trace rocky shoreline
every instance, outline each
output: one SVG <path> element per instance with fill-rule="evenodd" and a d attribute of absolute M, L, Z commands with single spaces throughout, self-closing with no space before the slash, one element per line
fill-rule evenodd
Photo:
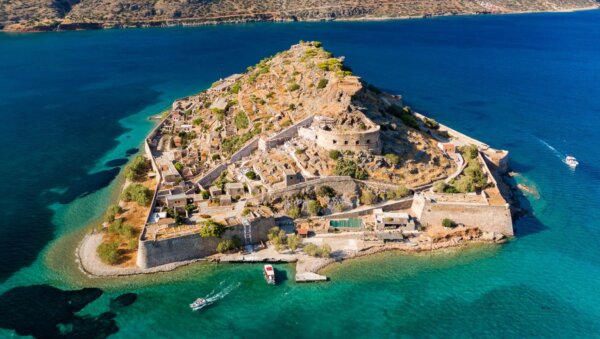
<path fill-rule="evenodd" d="M 98 21 L 88 20 L 80 22 L 65 19 L 51 20 L 43 20 L 38 22 L 16 23 L 10 23 L 0 24 L 0 30 L 7 32 L 52 32 L 86 30 L 165 27 L 218 25 L 223 24 L 239 24 L 259 22 L 308 22 L 331 21 L 373 21 L 394 20 L 426 18 L 463 15 L 516 14 L 552 12 L 572 12 L 598 9 L 600 5 L 591 5 L 593 6 L 570 7 L 550 9 L 546 8 L 519 10 L 489 10 L 467 11 L 449 11 L 436 13 L 402 14 L 370 15 L 366 11 L 358 9 L 349 9 L 339 12 L 320 13 L 313 15 L 295 15 L 275 12 L 240 15 L 229 15 L 209 17 L 198 17 L 130 20 L 124 21 Z"/>

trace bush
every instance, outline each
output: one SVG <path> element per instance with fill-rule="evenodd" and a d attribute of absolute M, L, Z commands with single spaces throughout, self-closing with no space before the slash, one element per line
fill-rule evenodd
<path fill-rule="evenodd" d="M 457 226 L 457 225 L 453 220 L 446 218 L 442 220 L 442 225 L 447 228 L 453 228 Z"/>
<path fill-rule="evenodd" d="M 361 195 L 360 200 L 361 204 L 366 205 L 373 205 L 375 202 L 376 204 L 376 197 L 372 192 L 368 190 L 364 190 Z"/>
<path fill-rule="evenodd" d="M 246 216 L 250 214 L 252 211 L 252 210 L 248 208 L 244 208 L 241 214 L 242 216 Z"/>
<path fill-rule="evenodd" d="M 223 240 L 222 241 L 218 243 L 216 250 L 220 253 L 224 253 L 232 250 L 236 248 L 236 245 L 233 240 L 228 240 Z"/>
<path fill-rule="evenodd" d="M 234 123 L 237 129 L 243 129 L 248 128 L 249 124 L 249 120 L 247 115 L 245 112 L 241 111 L 239 112 L 238 112 L 234 118 Z"/>
<path fill-rule="evenodd" d="M 218 223 L 211 219 L 208 220 L 203 222 L 203 225 L 201 229 L 200 228 L 200 233 L 201 237 L 205 238 L 210 237 L 214 237 L 221 238 L 221 237 L 226 230 L 226 227 L 222 224 Z"/>
<path fill-rule="evenodd" d="M 335 196 L 336 194 L 335 190 L 332 187 L 324 185 L 319 188 L 317 192 L 317 196 L 323 197 L 327 197 L 331 198 Z"/>
<path fill-rule="evenodd" d="M 117 219 L 112 223 L 110 224 L 108 228 L 108 232 L 112 234 L 117 234 L 123 236 L 128 239 L 132 238 L 133 237 L 135 232 L 132 226 L 131 225 L 124 222 L 124 219 L 120 218 L 121 219 Z"/>
<path fill-rule="evenodd" d="M 291 92 L 296 91 L 300 89 L 300 85 L 296 83 L 294 83 L 289 86 L 288 85 L 288 90 Z"/>
<path fill-rule="evenodd" d="M 289 208 L 288 209 L 286 212 L 287 216 L 288 216 L 293 219 L 296 219 L 300 217 L 301 215 L 301 211 L 298 207 L 294 206 Z"/>
<path fill-rule="evenodd" d="M 203 123 L 203 119 L 201 118 L 197 118 L 193 120 L 192 123 L 193 125 L 198 126 L 202 124 Z"/>
<path fill-rule="evenodd" d="M 239 82 L 235 82 L 231 87 L 229 91 L 232 94 L 236 94 L 240 91 L 241 87 L 241 84 Z"/>
<path fill-rule="evenodd" d="M 138 245 L 138 240 L 136 239 L 130 239 L 128 242 L 127 248 L 130 250 L 134 250 L 137 249 Z"/>
<path fill-rule="evenodd" d="M 320 79 L 317 85 L 317 89 L 321 89 L 325 88 L 328 84 L 328 80 L 326 79 Z"/>
<path fill-rule="evenodd" d="M 314 216 L 316 216 L 320 213 L 321 209 L 321 206 L 318 201 L 314 200 L 309 200 L 307 204 L 307 209 L 310 214 Z"/>
<path fill-rule="evenodd" d="M 179 172 L 180 172 L 184 169 L 184 165 L 181 163 L 180 162 L 176 162 L 174 165 L 175 169 Z"/>
<path fill-rule="evenodd" d="M 418 124 L 416 119 L 413 115 L 409 114 L 403 114 L 400 118 L 403 123 L 407 126 L 416 129 L 418 129 Z"/>
<path fill-rule="evenodd" d="M 201 190 L 201 195 L 204 200 L 205 198 L 205 200 L 210 198 L 210 193 L 208 191 L 204 190 L 202 192 Z"/>
<path fill-rule="evenodd" d="M 248 171 L 245 175 L 248 179 L 252 180 L 256 180 L 257 176 L 255 172 L 253 171 Z"/>
<path fill-rule="evenodd" d="M 319 247 L 316 245 L 312 243 L 307 243 L 303 248 L 304 252 L 309 255 L 312 256 L 317 256 L 319 252 Z"/>
<path fill-rule="evenodd" d="M 116 220 L 115 219 L 116 215 L 121 213 L 123 212 L 121 207 L 118 205 L 115 204 L 110 206 L 108 208 L 104 218 L 105 221 L 111 223 Z"/>
<path fill-rule="evenodd" d="M 134 159 L 126 168 L 125 173 L 126 178 L 132 181 L 143 181 L 147 172 L 150 168 L 150 164 L 148 160 L 142 155 L 137 155 Z"/>
<path fill-rule="evenodd" d="M 97 254 L 104 263 L 112 265 L 117 263 L 120 259 L 120 254 L 118 248 L 118 242 L 110 242 L 108 243 L 102 243 L 98 246 L 97 250 Z"/>
<path fill-rule="evenodd" d="M 367 178 L 368 176 L 367 172 L 363 169 L 359 167 L 355 161 L 350 160 L 338 159 L 336 166 L 334 170 L 335 175 L 344 176 L 349 176 L 355 179 L 363 180 Z"/>
<path fill-rule="evenodd" d="M 397 154 L 389 153 L 390 154 L 386 154 L 385 157 L 386 161 L 391 165 L 395 167 L 396 166 L 400 163 L 400 158 Z"/>
<path fill-rule="evenodd" d="M 338 160 L 342 155 L 340 151 L 336 150 L 331 150 L 329 153 L 329 157 L 334 160 Z"/>
<path fill-rule="evenodd" d="M 431 129 L 435 130 L 439 129 L 440 126 L 438 122 L 432 119 L 426 118 L 425 117 L 423 121 L 425 125 L 425 126 Z"/>
<path fill-rule="evenodd" d="M 213 154 L 211 158 L 213 161 L 220 160 L 220 158 L 221 158 L 219 154 Z"/>
<path fill-rule="evenodd" d="M 299 246 L 302 242 L 302 240 L 299 236 L 294 234 L 295 235 L 291 235 L 287 236 L 287 244 L 290 250 L 295 251 Z"/>
<path fill-rule="evenodd" d="M 326 258 L 330 258 L 332 249 L 331 249 L 330 245 L 326 244 L 324 244 L 321 249 L 320 254 L 321 257 Z"/>
<path fill-rule="evenodd" d="M 467 160 L 473 159 L 477 158 L 479 152 L 477 146 L 470 144 L 472 145 L 465 146 L 460 149 L 461 151 L 464 155 Z"/>
<path fill-rule="evenodd" d="M 151 199 L 151 194 L 150 190 L 146 187 L 140 184 L 135 183 L 130 185 L 123 191 L 121 199 L 127 202 L 134 201 L 141 206 L 149 206 Z"/>

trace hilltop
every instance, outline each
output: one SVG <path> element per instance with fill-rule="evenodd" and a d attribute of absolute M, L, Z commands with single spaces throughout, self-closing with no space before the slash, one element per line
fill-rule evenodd
<path fill-rule="evenodd" d="M 327 0 L 317 1 L 313 0 L 297 1 L 270 0 L 260 1 L 230 0 L 186 1 L 143 0 L 0 0 L 0 28 L 10 31 L 40 31 L 126 27 L 190 25 L 259 21 L 303 21 L 353 19 L 381 19 L 436 16 L 441 15 L 504 13 L 555 11 L 565 11 L 582 9 L 599 6 L 597 0 L 522 0 L 518 1 L 490 0 L 485 1 L 469 0 L 448 1 L 444 0 L 422 0 L 418 1 L 404 0 L 376 0 L 366 1 L 344 0 L 339 1 Z"/>

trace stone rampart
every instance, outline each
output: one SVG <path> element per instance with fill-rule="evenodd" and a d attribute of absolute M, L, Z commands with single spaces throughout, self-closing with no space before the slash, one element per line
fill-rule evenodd
<path fill-rule="evenodd" d="M 216 249 L 219 243 L 225 239 L 231 239 L 235 236 L 244 239 L 243 225 L 237 225 L 228 228 L 222 238 L 208 237 L 210 238 L 203 238 L 198 234 L 193 234 L 172 238 L 160 240 L 141 240 L 138 248 L 137 265 L 141 268 L 145 269 L 176 262 L 202 258 L 216 253 Z M 259 243 L 267 240 L 267 233 L 269 229 L 276 226 L 274 218 L 270 217 L 268 218 L 258 218 L 251 221 L 252 235 L 252 243 Z"/>
<path fill-rule="evenodd" d="M 274 135 L 266 139 L 261 139 L 258 147 L 263 151 L 267 151 L 272 148 L 281 144 L 291 139 L 297 135 L 299 128 L 308 126 L 314 121 L 314 116 L 310 116 L 294 124 Z"/>
<path fill-rule="evenodd" d="M 500 233 L 511 237 L 514 234 L 510 209 L 507 205 L 498 205 L 494 206 L 485 204 L 453 202 L 437 202 L 427 198 L 422 193 L 415 196 L 411 210 L 415 216 L 423 226 L 441 225 L 443 219 L 447 218 L 452 220 L 457 223 L 463 224 L 468 227 L 476 227 L 485 232 L 491 232 Z"/>
<path fill-rule="evenodd" d="M 281 198 L 291 196 L 309 188 L 313 188 L 316 190 L 323 186 L 329 186 L 339 193 L 356 193 L 358 190 L 358 184 L 351 177 L 345 176 L 333 176 L 331 177 L 327 177 L 310 180 L 294 185 L 285 188 L 274 190 L 265 194 L 264 197 L 271 199 Z"/>
<path fill-rule="evenodd" d="M 313 126 L 305 131 L 302 127 L 299 132 L 301 136 L 314 142 L 319 146 L 328 150 L 338 150 L 343 151 L 347 150 L 356 152 L 361 151 L 369 151 L 375 153 L 381 153 L 380 126 L 376 125 L 367 131 L 327 131 L 317 126 Z"/>

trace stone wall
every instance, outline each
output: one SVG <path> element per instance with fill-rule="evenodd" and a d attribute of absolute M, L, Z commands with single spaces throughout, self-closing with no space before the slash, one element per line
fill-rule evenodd
<path fill-rule="evenodd" d="M 166 264 L 182 261 L 202 258 L 216 253 L 216 249 L 219 243 L 225 239 L 230 239 L 235 235 L 244 240 L 243 225 L 236 225 L 228 228 L 222 238 L 203 238 L 198 234 L 193 234 L 172 238 L 154 241 L 150 240 L 140 240 L 137 259 L 137 265 L 142 268 L 150 268 Z M 252 233 L 252 243 L 259 243 L 267 240 L 267 233 L 269 229 L 276 226 L 274 218 L 270 217 L 268 218 L 258 218 L 251 221 Z"/>
<path fill-rule="evenodd" d="M 453 220 L 454 222 L 463 224 L 468 227 L 476 227 L 485 232 L 491 232 L 500 233 L 511 237 L 514 234 L 510 209 L 508 205 L 496 206 L 492 206 L 485 204 L 450 202 L 437 202 L 429 200 L 424 195 L 420 194 L 415 196 L 411 209 L 414 215 L 419 221 L 421 225 L 426 227 L 430 225 L 441 225 L 443 219 L 447 218 Z"/>
<path fill-rule="evenodd" d="M 334 176 L 330 177 L 325 177 L 311 180 L 284 188 L 275 190 L 271 192 L 266 193 L 264 197 L 268 197 L 270 200 L 280 198 L 291 196 L 310 188 L 311 189 L 317 190 L 322 186 L 329 186 L 339 193 L 349 193 L 353 194 L 358 192 L 358 185 L 352 177 L 344 176 Z"/>
<path fill-rule="evenodd" d="M 209 186 L 213 181 L 217 179 L 222 172 L 232 163 L 236 162 L 240 160 L 244 157 L 248 156 L 258 148 L 259 138 L 254 138 L 243 146 L 241 149 L 236 152 L 226 161 L 220 164 L 215 167 L 198 179 L 197 184 L 203 187 Z"/>
<path fill-rule="evenodd" d="M 267 151 L 272 148 L 278 145 L 282 144 L 286 141 L 291 139 L 297 135 L 299 128 L 309 126 L 313 122 L 314 116 L 310 116 L 300 121 L 272 136 L 267 139 L 261 139 L 258 147 L 263 151 Z"/>
<path fill-rule="evenodd" d="M 381 153 L 380 126 L 377 125 L 366 131 L 350 131 L 346 132 L 336 131 L 327 131 L 316 126 L 305 130 L 302 127 L 299 134 L 303 137 L 308 139 L 324 149 L 345 151 L 346 150 L 358 152 L 359 151 L 369 151 L 375 153 Z"/>

